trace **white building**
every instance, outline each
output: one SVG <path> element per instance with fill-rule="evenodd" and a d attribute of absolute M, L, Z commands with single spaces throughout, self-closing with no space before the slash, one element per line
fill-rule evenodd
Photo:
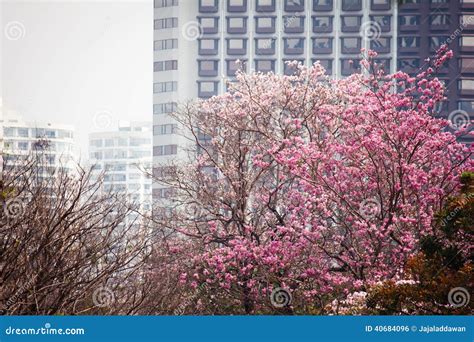
<path fill-rule="evenodd" d="M 93 172 L 95 177 L 103 176 L 104 186 L 104 191 L 121 194 L 126 194 L 131 202 L 139 204 L 142 210 L 147 211 L 151 209 L 151 180 L 144 171 L 150 172 L 152 160 L 152 125 L 148 122 L 119 122 L 117 129 L 108 131 L 92 133 L 89 136 L 89 153 L 90 161 L 93 166 Z"/>
<path fill-rule="evenodd" d="M 70 171 L 74 169 L 74 130 L 73 126 L 54 123 L 46 123 L 25 121 L 22 117 L 15 113 L 3 111 L 0 120 L 0 126 L 3 136 L 3 149 L 2 154 L 7 167 L 21 166 L 24 159 L 33 153 L 40 152 L 42 156 L 39 165 L 45 173 L 45 177 L 61 168 Z"/>
<path fill-rule="evenodd" d="M 154 115 L 153 158 L 155 167 L 165 164 L 171 159 L 180 159 L 186 155 L 183 151 L 185 140 L 177 131 L 176 123 L 168 114 L 176 110 L 178 105 L 195 98 L 208 98 L 226 91 L 227 81 L 234 80 L 238 60 L 244 63 L 246 71 L 274 72 L 281 74 L 294 72 L 287 67 L 286 61 L 297 60 L 310 67 L 318 59 L 332 77 L 344 77 L 356 71 L 361 48 L 372 48 L 379 52 L 379 62 L 384 63 L 386 70 L 396 70 L 397 38 L 397 1 L 385 0 L 181 0 L 154 0 Z M 154 184 L 154 199 L 161 200 L 167 191 L 158 184 Z"/>

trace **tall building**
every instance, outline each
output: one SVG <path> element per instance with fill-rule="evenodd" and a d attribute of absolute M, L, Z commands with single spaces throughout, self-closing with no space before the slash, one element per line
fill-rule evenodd
<path fill-rule="evenodd" d="M 89 155 L 93 170 L 93 177 L 103 176 L 103 191 L 126 195 L 131 202 L 139 204 L 142 211 L 147 211 L 151 209 L 151 179 L 146 175 L 144 171 L 149 172 L 151 169 L 152 158 L 151 154 L 152 146 L 151 122 L 119 122 L 119 126 L 115 130 L 92 133 L 89 136 Z"/>
<path fill-rule="evenodd" d="M 393 17 L 394 6 L 391 1 L 352 1 L 250 0 L 154 0 L 154 126 L 153 155 L 155 164 L 162 164 L 171 158 L 180 158 L 180 148 L 184 143 L 184 139 L 176 133 L 176 122 L 167 114 L 176 110 L 178 104 L 197 97 L 208 98 L 226 91 L 226 84 L 233 79 L 238 68 L 237 60 L 241 61 L 247 71 L 291 73 L 285 62 L 297 60 L 309 66 L 319 59 L 330 75 L 337 77 L 349 75 L 357 69 L 357 64 L 350 61 L 357 61 L 361 48 L 371 46 L 371 39 L 374 34 L 380 35 L 379 44 L 380 59 L 390 71 L 396 68 L 396 60 L 392 57 L 396 50 L 396 21 Z M 154 198 L 166 197 L 166 190 L 154 183 Z"/>
<path fill-rule="evenodd" d="M 3 111 L 3 114 L 0 120 L 0 127 L 2 127 L 3 139 L 3 157 L 6 167 L 22 167 L 24 159 L 36 151 L 41 151 L 42 159 L 37 166 L 42 168 L 43 177 L 47 178 L 51 174 L 61 168 L 69 172 L 74 169 L 74 129 L 72 126 L 53 123 L 44 123 L 23 121 L 22 117 L 12 112 Z"/>
<path fill-rule="evenodd" d="M 297 60 L 308 66 L 319 60 L 331 76 L 337 78 L 344 77 L 359 70 L 360 48 L 369 48 L 378 52 L 378 62 L 383 64 L 386 71 L 393 72 L 400 69 L 415 74 L 427 56 L 432 55 L 436 48 L 447 41 L 457 57 L 442 70 L 441 76 L 447 85 L 449 99 L 441 110 L 441 114 L 447 117 L 455 115 L 465 120 L 466 115 L 473 115 L 474 83 L 474 17 L 470 20 L 474 10 L 474 2 L 470 0 L 296 0 L 154 0 L 154 119 L 153 156 L 155 165 L 164 163 L 171 158 L 180 158 L 180 148 L 185 140 L 176 133 L 176 124 L 168 114 L 176 110 L 178 104 L 197 97 L 208 98 L 226 91 L 227 80 L 232 80 L 238 67 L 236 61 L 243 61 L 246 71 L 271 71 L 282 74 L 293 72 L 286 66 L 285 61 Z M 154 184 L 155 198 L 159 198 L 163 191 L 158 184 Z"/>
<path fill-rule="evenodd" d="M 416 1 L 402 1 L 398 9 L 398 48 L 397 52 L 398 62 L 397 69 L 414 74 L 423 65 L 426 58 L 433 54 L 441 44 L 447 43 L 454 53 L 454 57 L 439 72 L 439 78 L 444 81 L 447 91 L 447 100 L 440 109 L 440 115 L 448 117 L 454 126 L 461 126 L 474 119 L 474 1 L 470 0 L 443 1 L 439 0 L 420 0 Z M 473 143 L 474 138 L 462 137 L 461 141 Z"/>

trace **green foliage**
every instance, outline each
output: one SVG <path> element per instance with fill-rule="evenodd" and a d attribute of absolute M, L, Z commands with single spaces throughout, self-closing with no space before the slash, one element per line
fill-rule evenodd
<path fill-rule="evenodd" d="M 461 177 L 461 189 L 458 195 L 449 199 L 446 205 L 437 216 L 432 235 L 423 237 L 420 241 L 420 253 L 408 261 L 403 279 L 411 279 L 412 283 L 399 283 L 388 281 L 373 287 L 368 292 L 367 303 L 368 313 L 375 314 L 467 314 L 472 313 L 473 307 L 472 299 L 467 304 L 459 307 L 451 305 L 448 298 L 451 290 L 457 288 L 464 288 L 469 293 L 473 293 L 474 271 L 472 256 L 469 252 L 474 226 L 474 172 L 465 172 Z"/>

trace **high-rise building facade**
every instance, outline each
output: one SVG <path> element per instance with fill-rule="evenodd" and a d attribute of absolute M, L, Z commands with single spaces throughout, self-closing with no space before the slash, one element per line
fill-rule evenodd
<path fill-rule="evenodd" d="M 319 60 L 331 76 L 337 78 L 344 77 L 358 71 L 361 48 L 369 48 L 378 52 L 378 62 L 383 64 L 386 71 L 404 70 L 409 73 L 416 73 L 426 59 L 443 43 L 449 43 L 456 56 L 441 72 L 440 77 L 445 81 L 448 91 L 448 100 L 440 112 L 446 116 L 453 112 L 462 118 L 473 113 L 474 79 L 474 20 L 470 20 L 474 10 L 474 0 L 288 0 L 154 0 L 154 121 L 153 156 L 155 165 L 166 163 L 169 158 L 180 158 L 180 147 L 185 141 L 177 132 L 176 122 L 167 114 L 176 110 L 178 104 L 197 98 L 208 98 L 226 91 L 226 82 L 232 80 L 239 66 L 236 62 L 241 61 L 246 71 L 271 71 L 282 74 L 292 72 L 285 62 L 296 60 L 308 66 Z M 155 193 L 161 194 L 160 186 L 155 183 Z"/>
<path fill-rule="evenodd" d="M 377 45 L 381 60 L 389 71 L 396 68 L 395 58 L 397 22 L 394 18 L 394 5 L 389 1 L 348 1 L 260 0 L 154 0 L 154 122 L 153 155 L 155 165 L 164 164 L 171 158 L 180 158 L 180 148 L 186 141 L 178 134 L 176 122 L 167 114 L 176 110 L 178 103 L 197 98 L 208 98 L 226 91 L 227 81 L 232 81 L 239 66 L 238 60 L 246 71 L 255 71 L 283 73 L 292 73 L 285 62 L 296 60 L 308 66 L 319 60 L 332 77 L 347 76 L 356 71 L 361 47 L 370 48 L 373 44 L 371 37 L 375 34 L 381 36 Z M 160 185 L 154 184 L 154 198 L 166 197 L 166 189 L 162 189 Z"/>
<path fill-rule="evenodd" d="M 4 112 L 0 122 L 3 135 L 3 159 L 7 167 L 24 167 L 24 160 L 33 153 L 41 153 L 42 158 L 39 162 L 38 166 L 43 170 L 44 176 L 46 178 L 61 168 L 68 172 L 72 171 L 75 165 L 74 140 L 74 129 L 72 126 L 53 123 L 45 123 L 24 121 L 21 116 L 12 112 Z"/>
<path fill-rule="evenodd" d="M 152 141 L 151 122 L 119 122 L 117 129 L 100 132 L 91 133 L 89 136 L 89 155 L 94 178 L 103 177 L 103 192 L 118 194 L 123 194 L 132 203 L 137 203 L 142 211 L 149 211 L 151 208 L 151 178 L 146 174 L 151 171 L 152 155 L 151 157 Z"/>
<path fill-rule="evenodd" d="M 397 34 L 398 38 L 397 57 L 398 62 L 397 69 L 405 71 L 414 75 L 424 63 L 426 58 L 432 56 L 440 45 L 447 43 L 449 47 L 454 53 L 454 57 L 439 70 L 439 78 L 444 81 L 447 91 L 447 100 L 439 110 L 439 114 L 448 118 L 452 121 L 454 130 L 460 126 L 467 125 L 474 117 L 474 1 L 470 0 L 414 0 L 410 1 L 400 1 L 398 8 L 398 29 Z M 473 143 L 474 138 L 465 136 L 460 139 L 467 143 Z"/>

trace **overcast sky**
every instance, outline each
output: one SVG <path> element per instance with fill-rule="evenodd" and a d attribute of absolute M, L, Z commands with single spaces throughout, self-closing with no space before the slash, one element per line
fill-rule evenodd
<path fill-rule="evenodd" d="M 89 1 L 71 0 L 0 0 L 2 36 L 1 47 L 1 95 L 4 107 L 19 113 L 27 120 L 75 125 L 77 141 L 84 157 L 88 132 L 100 130 L 105 120 L 97 122 L 94 118 L 105 115 L 113 120 L 152 120 L 152 109 L 153 9 L 152 0 L 93 0 Z"/>

